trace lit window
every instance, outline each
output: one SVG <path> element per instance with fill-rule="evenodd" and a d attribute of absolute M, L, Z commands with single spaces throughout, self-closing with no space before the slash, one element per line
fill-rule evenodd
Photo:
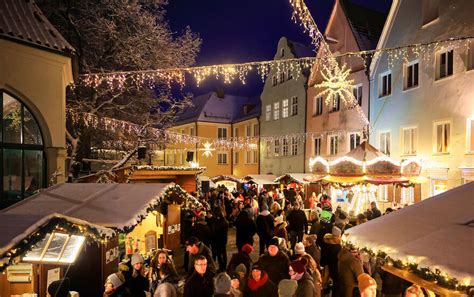
<path fill-rule="evenodd" d="M 411 127 L 407 128 L 403 128 L 402 131 L 402 138 L 403 154 L 406 155 L 416 155 L 417 153 L 417 128 L 415 127 Z"/>
<path fill-rule="evenodd" d="M 265 119 L 266 121 L 270 121 L 271 120 L 272 110 L 271 104 L 268 104 L 267 106 L 266 104 L 265 113 L 266 111 L 265 115 Z"/>
<path fill-rule="evenodd" d="M 435 139 L 436 147 L 435 152 L 438 153 L 449 153 L 450 147 L 450 123 L 448 122 L 437 122 L 439 123 L 435 123 Z"/>
<path fill-rule="evenodd" d="M 314 138 L 314 150 L 313 155 L 316 156 L 320 156 L 321 152 L 321 138 Z"/>
<path fill-rule="evenodd" d="M 296 138 L 292 138 L 292 144 L 291 151 L 291 155 L 295 156 L 298 155 L 298 139 Z"/>
<path fill-rule="evenodd" d="M 418 61 L 414 61 L 405 66 L 405 89 L 407 89 L 418 86 L 419 84 L 419 65 Z"/>
<path fill-rule="evenodd" d="M 437 74 L 437 79 L 440 79 L 453 75 L 453 51 L 452 49 L 447 51 L 441 52 L 437 54 L 437 65 L 438 69 Z"/>
<path fill-rule="evenodd" d="M 294 96 L 296 97 L 292 97 L 291 102 L 291 116 L 294 116 L 298 114 L 298 97 Z"/>
<path fill-rule="evenodd" d="M 432 182 L 432 192 L 433 196 L 436 195 L 440 194 L 448 190 L 448 185 L 447 180 L 439 180 L 433 179 Z"/>
<path fill-rule="evenodd" d="M 251 151 L 247 151 L 246 154 L 245 163 L 248 164 L 252 163 L 251 160 L 251 156 L 252 152 Z"/>
<path fill-rule="evenodd" d="M 350 145 L 349 147 L 350 151 L 351 151 L 357 147 L 360 143 L 361 138 L 360 133 L 354 132 L 356 133 L 349 133 L 349 137 Z"/>
<path fill-rule="evenodd" d="M 474 152 L 474 118 L 470 118 L 468 119 L 467 120 L 467 152 L 471 152 L 470 153 Z"/>
<path fill-rule="evenodd" d="M 323 110 L 323 97 L 316 97 L 315 100 L 315 115 L 317 116 L 322 114 Z"/>
<path fill-rule="evenodd" d="M 289 109 L 289 101 L 288 99 L 284 99 L 282 102 L 282 118 L 286 118 L 288 117 Z"/>
<path fill-rule="evenodd" d="M 227 128 L 218 128 L 218 138 L 221 139 L 227 138 Z"/>
<path fill-rule="evenodd" d="M 392 81 L 391 83 L 392 77 L 390 72 L 381 75 L 379 85 L 379 97 L 382 97 L 387 96 L 391 94 L 391 87 Z"/>
<path fill-rule="evenodd" d="M 328 150 L 330 155 L 337 155 L 338 151 L 338 136 L 336 135 L 332 135 L 328 137 L 330 138 L 329 139 L 328 144 L 329 144 L 329 148 Z"/>
<path fill-rule="evenodd" d="M 194 136 L 195 135 L 195 131 L 194 127 L 191 127 L 190 130 L 190 136 Z"/>
<path fill-rule="evenodd" d="M 279 83 L 281 83 L 285 82 L 285 72 L 281 71 L 279 74 Z"/>
<path fill-rule="evenodd" d="M 234 131 L 233 137 L 238 137 L 239 133 L 238 132 L 238 128 L 236 127 L 235 126 Z"/>
<path fill-rule="evenodd" d="M 274 156 L 277 157 L 280 155 L 280 143 L 278 139 L 275 139 L 274 142 Z"/>
<path fill-rule="evenodd" d="M 280 115 L 280 104 L 279 102 L 275 102 L 274 105 L 273 118 L 274 120 L 278 120 Z"/>
<path fill-rule="evenodd" d="M 390 151 L 391 145 L 391 133 L 389 132 L 381 132 L 379 135 L 379 149 L 380 151 L 388 156 L 390 156 L 390 155 L 391 149 Z"/>
<path fill-rule="evenodd" d="M 288 156 L 289 150 L 289 144 L 287 139 L 285 139 L 287 138 L 283 139 L 283 143 L 282 148 L 283 152 L 283 156 Z"/>
<path fill-rule="evenodd" d="M 70 263 L 74 262 L 82 247 L 85 240 L 84 236 L 69 235 L 61 233 L 57 233 L 53 232 L 52 234 L 47 234 L 44 239 L 37 243 L 26 255 L 23 259 L 24 261 L 33 262 L 49 262 Z"/>
<path fill-rule="evenodd" d="M 227 153 L 218 153 L 218 164 L 225 165 L 223 164 L 227 164 Z"/>
<path fill-rule="evenodd" d="M 362 102 L 363 86 L 362 84 L 358 84 L 360 85 L 356 85 L 353 89 L 353 94 L 354 98 L 360 107 L 361 105 L 362 107 Z"/>

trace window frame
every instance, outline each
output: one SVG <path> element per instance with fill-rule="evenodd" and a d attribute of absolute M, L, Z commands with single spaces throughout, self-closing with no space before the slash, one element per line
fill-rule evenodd
<path fill-rule="evenodd" d="M 292 137 L 291 140 L 291 156 L 297 156 L 298 154 L 298 145 L 299 147 L 298 142 L 299 144 L 298 138 L 294 137 Z"/>
<path fill-rule="evenodd" d="M 289 154 L 289 143 L 287 138 L 284 138 L 282 141 L 282 156 L 288 156 Z"/>
<path fill-rule="evenodd" d="M 315 109 L 314 116 L 319 116 L 323 114 L 323 109 L 324 111 L 323 105 L 324 107 L 323 101 L 324 103 L 324 99 L 323 97 L 318 95 L 318 96 L 315 97 Z"/>
<path fill-rule="evenodd" d="M 228 130 L 227 132 L 228 128 L 226 127 L 218 127 L 217 134 L 217 139 L 227 139 L 228 137 Z M 225 131 L 225 133 L 221 133 L 221 131 Z M 225 136 L 222 136 L 222 134 L 225 134 Z"/>
<path fill-rule="evenodd" d="M 385 155 L 390 156 L 391 152 L 392 152 L 391 147 L 391 141 L 392 139 L 390 130 L 385 130 L 383 131 L 379 131 L 378 134 L 378 140 L 379 148 L 380 152 L 384 153 Z M 385 136 L 384 143 L 385 144 L 383 148 L 382 147 L 382 135 L 384 135 Z M 388 147 L 387 144 L 387 135 L 389 136 L 388 139 Z M 388 150 L 388 154 L 387 152 Z"/>
<path fill-rule="evenodd" d="M 267 122 L 272 120 L 272 114 L 273 116 L 272 108 L 272 104 L 267 104 L 265 107 L 265 121 Z"/>
<path fill-rule="evenodd" d="M 384 72 L 379 75 L 378 94 L 379 98 L 387 97 L 391 95 L 392 91 L 392 72 L 393 71 L 389 70 Z M 385 83 L 384 78 L 387 77 L 387 82 L 385 87 Z"/>
<path fill-rule="evenodd" d="M 220 165 L 228 165 L 228 153 L 226 152 L 218 152 L 217 155 L 217 164 Z M 221 162 L 224 161 L 226 162 Z"/>
<path fill-rule="evenodd" d="M 313 140 L 313 156 L 321 156 L 321 150 L 322 138 L 320 137 L 314 137 Z"/>
<path fill-rule="evenodd" d="M 279 139 L 274 139 L 273 146 L 273 153 L 274 157 L 280 157 L 280 143 Z"/>
<path fill-rule="evenodd" d="M 406 156 L 413 156 L 417 155 L 418 151 L 418 136 L 419 138 L 418 126 L 407 126 L 401 128 L 401 154 L 399 155 Z M 410 134 L 410 152 L 405 152 L 405 146 L 406 142 L 405 135 L 405 131 L 411 131 Z M 413 138 L 413 131 L 415 130 L 416 134 Z M 414 147 L 414 152 L 413 150 Z"/>
<path fill-rule="evenodd" d="M 355 99 L 355 100 L 359 106 L 362 106 L 363 94 L 363 84 L 361 83 L 356 85 L 355 85 L 353 89 L 353 95 Z"/>
<path fill-rule="evenodd" d="M 341 107 L 341 99 L 339 94 L 336 94 L 331 100 L 331 112 L 336 112 L 340 111 Z"/>
<path fill-rule="evenodd" d="M 450 154 L 451 147 L 452 141 L 452 121 L 450 120 L 441 120 L 439 121 L 434 121 L 433 124 L 433 154 L 438 155 L 446 154 Z M 437 134 L 438 126 L 443 125 L 444 128 L 447 123 L 449 126 L 449 134 L 447 135 L 448 139 L 448 143 L 446 151 L 438 151 L 438 139 Z M 442 134 L 445 135 L 445 133 Z"/>
<path fill-rule="evenodd" d="M 404 90 L 408 90 L 416 88 L 420 86 L 420 77 L 419 73 L 420 67 L 419 60 L 417 59 L 404 64 Z M 412 79 L 410 82 L 410 73 L 412 73 Z M 412 71 L 409 69 L 412 68 Z"/>
<path fill-rule="evenodd" d="M 351 151 L 361 143 L 362 136 L 361 132 L 349 132 L 348 135 L 348 150 Z M 351 139 L 354 134 L 356 136 L 354 140 L 355 140 L 356 144 L 357 142 L 357 136 L 358 138 L 358 144 L 353 145 L 355 146 L 353 147 L 352 148 L 353 142 L 352 144 L 352 139 Z"/>
<path fill-rule="evenodd" d="M 289 99 L 283 99 L 282 102 L 282 118 L 288 118 L 289 116 Z"/>
<path fill-rule="evenodd" d="M 291 99 L 291 103 L 290 116 L 294 116 L 298 115 L 298 96 L 292 96 Z"/>
<path fill-rule="evenodd" d="M 440 80 L 448 78 L 453 76 L 454 74 L 454 49 L 452 48 L 447 48 L 447 49 L 440 51 L 439 50 L 436 54 L 436 60 L 435 58 L 436 65 L 435 70 L 436 68 L 436 75 L 435 80 Z M 446 54 L 446 59 L 445 68 L 444 66 L 443 68 L 441 63 L 443 58 L 441 57 Z M 445 74 L 443 76 L 441 72 L 444 67 Z M 450 58 L 449 52 L 453 53 L 451 55 L 451 61 Z M 449 63 L 449 62 L 450 60 L 452 64 L 450 68 Z M 449 70 L 451 70 L 451 73 L 449 73 Z"/>
<path fill-rule="evenodd" d="M 331 134 L 333 135 L 328 135 L 328 139 L 327 148 L 328 155 L 332 156 L 336 156 L 338 153 L 338 148 L 339 136 L 337 135 Z"/>
<path fill-rule="evenodd" d="M 466 153 L 470 154 L 474 154 L 474 116 L 466 119 Z"/>
<path fill-rule="evenodd" d="M 273 120 L 276 121 L 274 120 L 279 120 L 280 118 L 280 102 L 278 101 L 279 102 L 274 102 L 273 105 Z"/>

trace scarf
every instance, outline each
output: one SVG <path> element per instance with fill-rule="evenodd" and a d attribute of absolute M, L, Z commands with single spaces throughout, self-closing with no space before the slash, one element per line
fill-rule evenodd
<path fill-rule="evenodd" d="M 267 274 L 262 271 L 262 275 L 259 281 L 256 281 L 251 277 L 248 278 L 248 282 L 247 284 L 249 288 L 253 291 L 255 291 L 264 285 L 265 285 L 268 280 L 268 274 Z"/>

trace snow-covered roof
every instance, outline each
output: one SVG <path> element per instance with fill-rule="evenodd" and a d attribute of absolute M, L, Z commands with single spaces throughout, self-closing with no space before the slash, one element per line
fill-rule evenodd
<path fill-rule="evenodd" d="M 468 281 L 472 286 L 474 279 L 474 258 L 471 253 L 474 249 L 474 181 L 397 211 L 352 228 L 346 231 L 347 241 L 358 247 L 384 252 L 393 259 L 410 262 L 415 261 L 419 268 L 427 267 L 433 270 L 437 268 L 451 277 L 455 277 L 464 284 Z"/>
<path fill-rule="evenodd" d="M 366 161 L 368 162 L 377 158 L 383 157 L 387 157 L 387 156 L 371 145 L 366 141 L 365 141 L 344 156 L 349 157 L 350 157 L 356 160 L 361 161 Z"/>
<path fill-rule="evenodd" d="M 290 179 L 288 180 L 301 184 L 311 183 L 310 182 L 306 180 L 312 177 L 311 176 L 310 174 L 302 173 L 287 173 L 289 174 L 282 175 L 278 177 L 275 179 L 275 183 L 279 183 L 284 180 L 286 179 Z"/>
<path fill-rule="evenodd" d="M 242 183 L 243 181 L 237 177 L 232 175 L 219 175 L 209 179 L 214 183 L 216 183 L 220 181 L 230 181 L 238 183 Z"/>
<path fill-rule="evenodd" d="M 1 211 L 0 214 L 40 216 L 45 216 L 56 213 L 72 217 L 105 227 L 121 229 L 135 226 L 141 219 L 140 217 L 147 214 L 147 208 L 158 204 L 159 198 L 169 184 L 162 184 L 158 183 L 150 184 L 113 184 L 87 183 L 75 184 L 68 183 L 56 185 L 23 200 Z"/>
<path fill-rule="evenodd" d="M 248 182 L 252 182 L 259 185 L 264 185 L 275 184 L 275 179 L 278 177 L 275 175 L 247 175 L 242 179 Z"/>

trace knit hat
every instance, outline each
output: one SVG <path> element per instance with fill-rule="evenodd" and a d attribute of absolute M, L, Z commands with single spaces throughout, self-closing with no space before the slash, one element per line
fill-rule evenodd
<path fill-rule="evenodd" d="M 241 249 L 244 252 L 248 254 L 250 254 L 253 250 L 253 246 L 249 244 L 244 244 Z"/>
<path fill-rule="evenodd" d="M 131 258 L 131 264 L 132 266 L 139 263 L 144 263 L 144 258 L 138 253 L 134 253 Z"/>
<path fill-rule="evenodd" d="M 305 253 L 305 248 L 303 243 L 302 242 L 298 242 L 297 244 L 296 242 L 295 248 L 295 252 L 296 254 L 300 254 L 301 255 Z"/>
<path fill-rule="evenodd" d="M 235 272 L 239 273 L 242 272 L 243 274 L 247 274 L 247 270 L 246 266 L 242 263 L 238 265 L 237 265 L 235 269 Z"/>
<path fill-rule="evenodd" d="M 214 280 L 215 288 L 215 293 L 218 294 L 225 294 L 229 292 L 231 288 L 231 279 L 229 275 L 228 275 L 224 272 L 217 274 Z"/>
<path fill-rule="evenodd" d="M 283 223 L 283 216 L 281 215 L 276 217 L 275 217 L 274 221 L 274 225 L 276 226 L 282 223 Z"/>
<path fill-rule="evenodd" d="M 368 274 L 365 273 L 361 274 L 360 274 L 357 279 L 358 279 L 358 286 L 361 293 L 366 289 L 371 286 L 377 286 L 377 285 L 376 281 Z"/>
<path fill-rule="evenodd" d="M 69 294 L 70 282 L 69 278 L 66 278 L 51 282 L 47 289 L 48 293 L 52 296 L 63 297 L 67 297 Z"/>
<path fill-rule="evenodd" d="M 106 283 L 110 282 L 114 287 L 116 289 L 121 286 L 124 282 L 124 281 L 120 276 L 122 275 L 118 273 L 113 273 L 107 277 Z"/>
<path fill-rule="evenodd" d="M 279 247 L 279 244 L 278 237 L 274 237 L 269 241 L 268 245 L 270 246 L 271 245 L 275 245 L 273 246 Z"/>
<path fill-rule="evenodd" d="M 278 285 L 278 292 L 280 297 L 292 297 L 294 296 L 298 285 L 296 280 L 286 279 L 284 279 L 280 281 Z"/>
<path fill-rule="evenodd" d="M 332 231 L 331 233 L 333 237 L 339 237 L 343 234 L 342 233 L 341 229 L 336 226 L 333 226 Z"/>
<path fill-rule="evenodd" d="M 306 259 L 298 259 L 300 260 L 295 260 L 290 263 L 290 265 L 292 268 L 294 272 L 299 273 L 297 274 L 304 273 L 306 270 L 306 266 L 307 262 Z"/>
<path fill-rule="evenodd" d="M 229 275 L 231 280 L 236 279 L 240 280 L 240 275 L 236 272 L 230 272 Z"/>

